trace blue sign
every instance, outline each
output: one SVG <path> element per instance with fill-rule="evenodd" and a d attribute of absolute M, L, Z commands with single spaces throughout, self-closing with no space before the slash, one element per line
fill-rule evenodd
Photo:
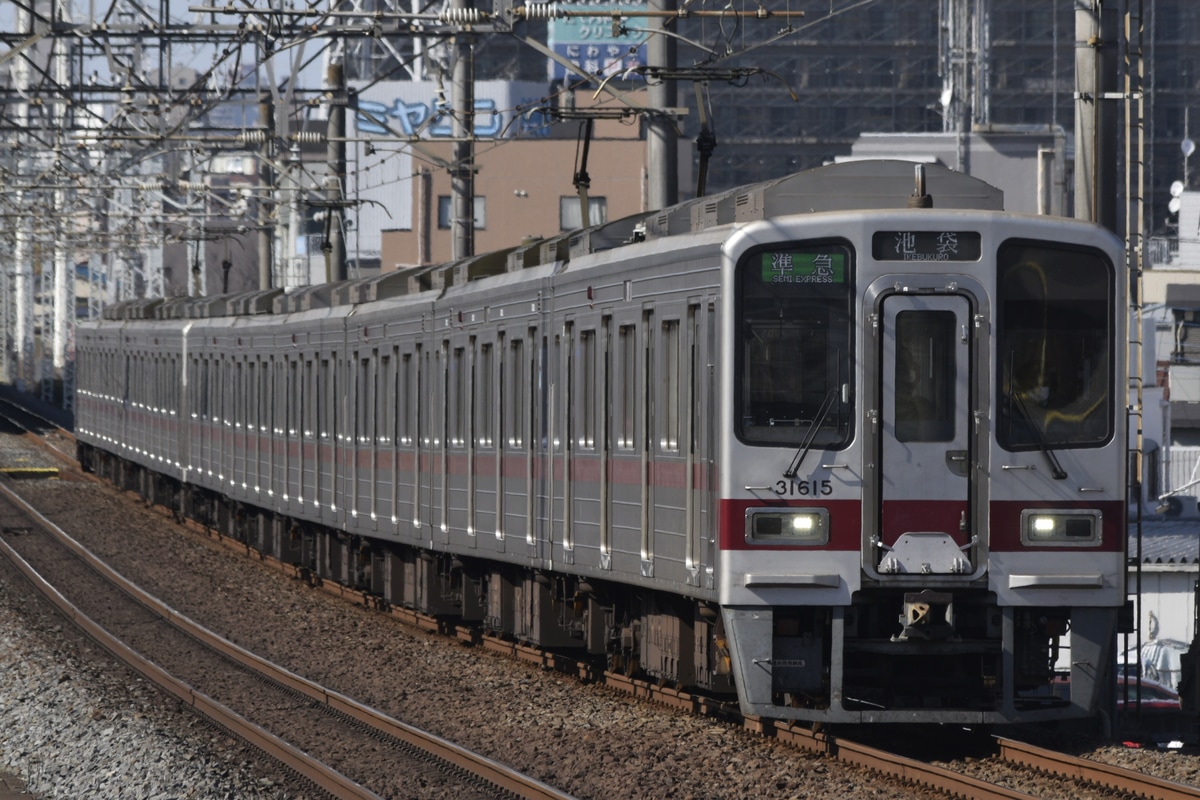
<path fill-rule="evenodd" d="M 575 17 L 551 20 L 548 25 L 548 43 L 555 53 L 589 74 L 605 78 L 646 63 L 644 44 L 649 35 L 642 30 L 654 23 L 643 17 L 625 18 L 623 25 L 637 29 L 623 35 L 614 36 L 613 19 L 610 13 L 602 16 L 590 17 Z M 572 9 L 587 8 L 601 13 L 615 10 L 634 11 L 646 11 L 647 3 L 633 0 L 620 0 L 619 2 L 581 3 L 565 4 Z M 549 60 L 550 80 L 561 80 L 571 74 L 560 62 Z"/>
<path fill-rule="evenodd" d="M 360 99 L 355 117 L 357 132 L 364 134 L 389 135 L 388 128 L 404 136 L 432 139 L 453 137 L 452 111 L 440 100 L 423 101 L 417 100 L 409 102 L 397 97 L 389 105 L 382 102 Z M 474 136 L 483 138 L 548 135 L 547 122 L 541 114 L 526 115 L 517 113 L 516 109 L 499 109 L 493 98 L 476 98 L 474 105 Z"/>

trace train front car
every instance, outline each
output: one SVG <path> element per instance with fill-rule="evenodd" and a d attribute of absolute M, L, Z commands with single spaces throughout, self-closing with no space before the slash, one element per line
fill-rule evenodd
<path fill-rule="evenodd" d="M 744 228 L 725 245 L 721 376 L 722 420 L 719 584 L 725 632 L 744 712 L 775 718 L 854 722 L 944 722 L 990 724 L 1095 714 L 1113 654 L 1118 610 L 1125 601 L 1125 292 L 1119 240 L 1097 226 L 1063 219 L 935 208 L 814 213 L 770 219 Z M 1064 701 L 1049 691 L 1056 663 L 1070 663 L 1072 696 Z"/>

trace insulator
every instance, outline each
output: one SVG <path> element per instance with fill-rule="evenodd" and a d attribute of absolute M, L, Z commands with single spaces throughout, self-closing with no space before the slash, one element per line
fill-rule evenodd
<path fill-rule="evenodd" d="M 300 131 L 295 133 L 290 137 L 294 142 L 306 144 L 320 144 L 325 142 L 325 134 L 317 131 Z"/>
<path fill-rule="evenodd" d="M 448 8 L 439 12 L 439 21 L 447 23 L 467 25 L 480 24 L 486 20 L 486 15 L 482 10 L 473 8 Z"/>
<path fill-rule="evenodd" d="M 524 5 L 524 15 L 527 20 L 545 20 L 561 18 L 566 15 L 561 12 L 558 3 L 536 3 Z"/>
<path fill-rule="evenodd" d="M 239 133 L 239 138 L 242 143 L 247 144 L 261 144 L 267 142 L 267 132 L 264 130 L 246 130 Z"/>

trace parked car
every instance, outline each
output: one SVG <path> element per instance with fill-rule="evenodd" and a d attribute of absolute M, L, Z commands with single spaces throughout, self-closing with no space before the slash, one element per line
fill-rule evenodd
<path fill-rule="evenodd" d="M 1168 686 L 1143 677 L 1140 681 L 1140 705 L 1143 710 L 1182 710 L 1180 695 Z M 1118 710 L 1127 708 L 1131 710 L 1137 708 L 1139 696 L 1139 680 L 1134 676 L 1120 676 L 1118 680 L 1117 705 Z"/>
<path fill-rule="evenodd" d="M 1141 710 L 1168 711 L 1178 711 L 1182 709 L 1181 696 L 1168 686 L 1147 678 L 1142 678 L 1140 682 Z M 1138 707 L 1139 685 L 1136 675 L 1121 674 L 1117 679 L 1117 694 L 1116 703 L 1118 711 L 1128 710 L 1133 711 Z M 1054 679 L 1051 688 L 1054 695 L 1066 701 L 1070 698 L 1070 681 L 1068 676 L 1060 675 Z"/>

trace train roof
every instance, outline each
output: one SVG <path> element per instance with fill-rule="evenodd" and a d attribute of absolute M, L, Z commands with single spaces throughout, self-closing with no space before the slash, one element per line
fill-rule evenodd
<path fill-rule="evenodd" d="M 548 238 L 526 241 L 511 248 L 441 264 L 417 266 L 335 284 L 318 284 L 287 292 L 277 289 L 227 296 L 129 301 L 104 310 L 104 319 L 138 319 L 227 316 L 268 313 L 284 314 L 343 305 L 355 305 L 430 291 L 437 291 L 489 276 L 555 263 L 567 263 L 573 258 L 644 241 L 701 232 L 711 228 L 785 216 L 825 212 L 922 207 L 1003 211 L 1003 191 L 983 181 L 940 165 L 894 160 L 860 160 L 827 165 L 762 183 L 739 187 L 717 195 L 688 200 L 659 211 L 643 212 Z"/>

